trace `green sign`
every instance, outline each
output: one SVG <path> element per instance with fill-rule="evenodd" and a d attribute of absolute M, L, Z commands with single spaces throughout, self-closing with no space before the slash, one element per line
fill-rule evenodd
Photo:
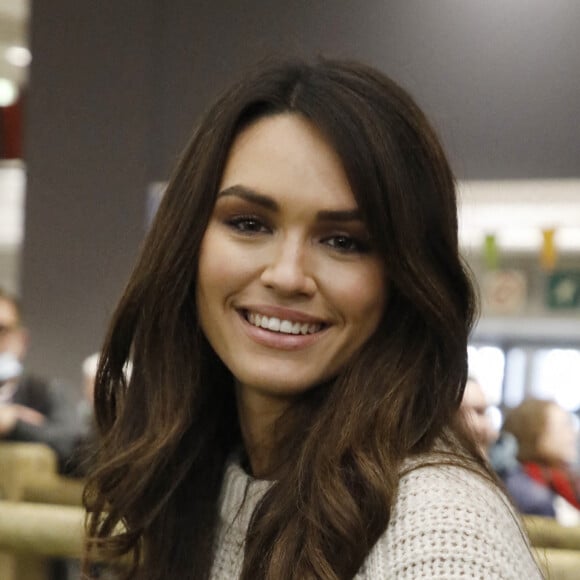
<path fill-rule="evenodd" d="M 555 272 L 548 277 L 547 294 L 547 305 L 553 309 L 567 309 L 580 307 L 580 270 L 572 270 L 568 271 L 563 271 Z"/>

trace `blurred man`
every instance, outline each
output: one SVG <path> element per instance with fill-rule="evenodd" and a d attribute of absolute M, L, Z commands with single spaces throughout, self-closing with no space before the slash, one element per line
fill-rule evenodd
<path fill-rule="evenodd" d="M 55 450 L 62 465 L 67 459 L 73 448 L 78 429 L 76 425 L 73 406 L 58 386 L 38 378 L 23 374 L 23 363 L 27 349 L 28 337 L 22 322 L 20 306 L 16 299 L 0 288 L 0 440 L 15 441 L 40 442 L 47 444 Z"/>
<path fill-rule="evenodd" d="M 465 390 L 460 409 L 465 416 L 468 423 L 472 429 L 475 439 L 483 453 L 487 456 L 489 448 L 497 439 L 498 433 L 492 423 L 487 411 L 489 406 L 484 392 L 479 382 L 470 376 L 467 381 Z"/>

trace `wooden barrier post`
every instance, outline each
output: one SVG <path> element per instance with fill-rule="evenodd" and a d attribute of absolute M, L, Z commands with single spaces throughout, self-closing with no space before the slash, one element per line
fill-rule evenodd
<path fill-rule="evenodd" d="M 10 536 L 14 540 L 18 535 L 19 525 L 32 525 L 31 521 L 25 518 L 21 524 L 10 509 L 10 502 L 16 502 L 21 500 L 25 497 L 26 489 L 30 487 L 47 485 L 58 478 L 56 454 L 46 445 L 34 443 L 0 442 L 0 499 L 6 502 L 6 511 L 0 511 L 0 523 L 4 536 L 5 543 L 0 545 L 0 579 L 5 580 L 45 580 L 48 576 L 46 557 L 40 553 L 29 553 L 25 555 L 19 550 L 3 550 L 8 547 Z M 48 536 L 52 535 L 52 527 L 48 526 Z"/>

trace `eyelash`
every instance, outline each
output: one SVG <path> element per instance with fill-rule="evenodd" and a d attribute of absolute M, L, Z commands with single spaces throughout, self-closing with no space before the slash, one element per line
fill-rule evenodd
<path fill-rule="evenodd" d="M 247 235 L 254 235 L 270 231 L 270 228 L 264 224 L 262 219 L 254 215 L 239 215 L 226 220 L 226 225 L 237 232 Z M 255 227 L 247 227 L 250 223 Z"/>
<path fill-rule="evenodd" d="M 323 242 L 334 250 L 341 253 L 348 254 L 353 254 L 357 253 L 362 254 L 370 252 L 370 245 L 366 242 L 358 238 L 344 234 L 340 234 L 327 237 L 322 240 Z M 349 246 L 345 247 L 344 242 Z"/>
<path fill-rule="evenodd" d="M 319 241 L 334 251 L 343 254 L 364 254 L 369 252 L 371 248 L 370 243 L 367 241 L 348 234 L 335 234 L 323 238 Z M 225 220 L 225 224 L 234 231 L 242 235 L 249 236 L 253 236 L 271 232 L 271 228 L 264 223 L 263 219 L 255 215 L 239 215 Z"/>

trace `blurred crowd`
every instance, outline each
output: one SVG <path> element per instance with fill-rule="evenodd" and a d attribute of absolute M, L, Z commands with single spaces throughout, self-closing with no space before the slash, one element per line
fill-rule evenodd
<path fill-rule="evenodd" d="M 580 438 L 575 417 L 555 401 L 532 398 L 528 398 L 516 407 L 508 410 L 500 430 L 496 429 L 492 422 L 484 392 L 478 381 L 471 377 L 468 381 L 462 403 L 461 410 L 476 441 L 498 475 L 515 505 L 522 514 L 555 518 L 561 525 L 580 525 L 580 469 L 579 460 Z"/>
<path fill-rule="evenodd" d="M 496 428 L 491 419 L 484 390 L 475 378 L 469 377 L 461 407 L 461 411 L 479 447 L 503 482 L 512 500 L 521 513 L 555 518 L 564 525 L 580 524 L 580 499 L 579 434 L 572 415 L 554 401 L 527 398 L 518 407 L 508 410 L 500 430 Z M 76 393 L 54 381 L 29 374 L 25 369 L 25 359 L 29 339 L 18 300 L 0 288 L 0 441 L 21 441 L 45 443 L 57 453 L 61 473 L 79 478 L 85 473 L 88 444 L 91 438 L 93 389 L 98 363 L 98 353 L 92 354 L 79 364 L 83 383 Z"/>
<path fill-rule="evenodd" d="M 67 475 L 81 475 L 84 469 L 83 464 L 84 447 L 91 429 L 91 410 L 92 389 L 87 387 L 80 403 L 78 393 L 72 388 L 57 381 L 28 373 L 25 362 L 29 339 L 19 301 L 0 287 L 0 441 L 31 442 L 47 444 L 57 455 L 60 472 Z M 83 367 L 87 383 L 93 382 L 96 369 L 96 360 L 93 356 Z"/>

